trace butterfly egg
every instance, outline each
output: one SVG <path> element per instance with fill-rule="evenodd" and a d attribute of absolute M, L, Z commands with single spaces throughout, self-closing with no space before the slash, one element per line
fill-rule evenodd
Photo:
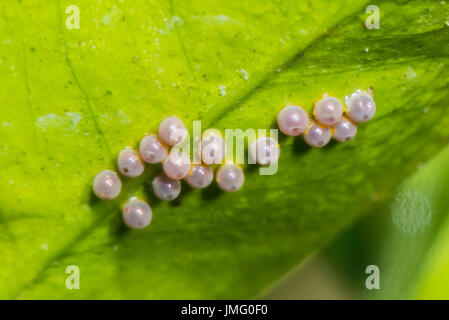
<path fill-rule="evenodd" d="M 221 166 L 218 170 L 216 176 L 216 180 L 218 185 L 223 191 L 230 192 L 234 192 L 240 189 L 244 182 L 244 175 L 243 170 L 240 165 L 230 163 L 229 164 L 225 164 Z"/>
<path fill-rule="evenodd" d="M 158 198 L 162 200 L 169 201 L 173 200 L 178 197 L 181 191 L 181 184 L 179 180 L 175 180 L 171 179 L 164 174 L 160 174 L 154 178 L 152 182 L 152 186 L 155 194 Z"/>
<path fill-rule="evenodd" d="M 196 188 L 204 188 L 210 185 L 213 179 L 214 174 L 212 169 L 208 166 L 204 165 L 194 165 L 191 171 L 185 178 L 185 180 L 191 187 Z"/>
<path fill-rule="evenodd" d="M 260 137 L 252 142 L 250 146 L 250 154 L 253 160 L 254 160 L 261 165 L 269 165 L 275 163 L 279 160 L 280 154 L 280 147 L 278 143 L 274 138 L 270 137 Z"/>
<path fill-rule="evenodd" d="M 163 168 L 164 172 L 169 178 L 177 180 L 182 179 L 186 177 L 190 171 L 192 166 L 190 158 L 183 152 L 178 149 L 172 149 L 168 157 L 164 160 L 163 164 Z"/>
<path fill-rule="evenodd" d="M 160 124 L 158 131 L 159 138 L 163 143 L 167 145 L 172 146 L 179 144 L 184 141 L 188 134 L 187 130 L 183 123 L 179 118 L 173 116 L 165 118 Z"/>
<path fill-rule="evenodd" d="M 103 170 L 97 174 L 93 181 L 93 190 L 97 197 L 104 200 L 110 200 L 116 198 L 120 194 L 121 188 L 121 181 L 117 173 L 110 170 Z"/>
<path fill-rule="evenodd" d="M 353 139 L 357 132 L 357 125 L 353 123 L 345 117 L 342 117 L 340 121 L 335 125 L 333 127 L 333 138 L 338 141 L 341 142 L 345 142 Z"/>
<path fill-rule="evenodd" d="M 278 126 L 283 133 L 289 136 L 297 136 L 303 133 L 306 129 L 309 123 L 309 119 L 308 115 L 306 111 L 300 107 L 296 105 L 291 105 L 282 109 L 279 113 L 277 117 Z"/>
<path fill-rule="evenodd" d="M 201 158 L 204 163 L 209 165 L 214 164 L 218 164 L 222 163 L 225 155 L 226 149 L 224 140 L 221 134 L 218 130 L 214 129 L 207 129 L 203 134 L 201 144 Z"/>
<path fill-rule="evenodd" d="M 127 226 L 133 229 L 140 229 L 144 228 L 149 225 L 152 219 L 152 210 L 150 206 L 144 201 L 136 199 L 134 199 L 127 202 L 122 211 L 123 220 Z"/>
<path fill-rule="evenodd" d="M 328 95 L 324 95 L 324 97 L 315 104 L 314 111 L 314 115 L 317 121 L 321 124 L 325 126 L 331 126 L 337 123 L 341 119 L 343 112 L 343 106 L 341 102 L 336 98 Z"/>
<path fill-rule="evenodd" d="M 144 164 L 137 151 L 129 149 L 125 149 L 120 152 L 118 158 L 117 163 L 120 173 L 127 177 L 132 178 L 136 177 L 142 174 L 144 170 Z"/>
<path fill-rule="evenodd" d="M 368 121 L 374 117 L 376 111 L 376 107 L 375 103 L 373 99 L 370 95 L 366 93 L 361 91 L 357 91 L 350 96 L 347 103 L 348 108 L 346 113 L 348 118 L 355 123 L 364 122 Z"/>
<path fill-rule="evenodd" d="M 304 133 L 304 139 L 306 143 L 313 147 L 322 147 L 326 145 L 329 141 L 332 135 L 331 130 L 329 127 L 325 127 L 317 123 L 313 122 Z"/>
<path fill-rule="evenodd" d="M 166 146 L 160 142 L 156 134 L 152 134 L 143 138 L 140 142 L 139 148 L 139 152 L 143 160 L 148 163 L 152 164 L 162 162 L 166 158 L 168 151 Z"/>

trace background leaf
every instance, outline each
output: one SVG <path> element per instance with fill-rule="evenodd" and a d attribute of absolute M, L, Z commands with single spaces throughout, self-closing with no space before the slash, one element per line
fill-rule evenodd
<path fill-rule="evenodd" d="M 408 299 L 412 298 L 427 299 L 445 299 L 449 296 L 445 285 L 447 277 L 447 227 L 449 203 L 447 199 L 447 194 L 449 178 L 449 148 L 445 147 L 444 151 L 433 158 L 428 164 L 422 165 L 416 173 L 409 178 L 399 187 L 391 204 L 380 210 L 376 214 L 363 220 L 354 228 L 340 237 L 327 251 L 327 256 L 331 258 L 334 267 L 344 271 L 347 280 L 352 283 L 355 292 L 361 297 L 388 299 Z M 379 266 L 381 283 L 380 290 L 367 291 L 364 285 L 366 277 L 365 267 L 372 264 Z"/>
<path fill-rule="evenodd" d="M 298 263 L 305 255 L 321 247 L 360 216 L 387 197 L 400 180 L 441 147 L 449 131 L 447 114 L 449 37 L 447 22 L 449 9 L 439 1 L 380 2 L 381 30 L 367 30 L 364 25 L 366 1 L 248 1 L 236 3 L 209 0 L 190 2 L 174 1 L 107 1 L 97 4 L 80 0 L 81 30 L 68 30 L 64 28 L 66 2 L 10 2 L 1 4 L 0 29 L 5 40 L 0 48 L 0 105 L 2 125 L 0 131 L 0 248 L 3 260 L 0 270 L 0 297 L 12 298 L 249 298 Z M 203 191 L 184 190 L 181 198 L 174 203 L 156 202 L 149 186 L 150 178 L 161 169 L 153 166 L 139 180 L 127 181 L 120 198 L 111 202 L 97 201 L 91 194 L 91 180 L 100 169 L 113 168 L 118 151 L 127 146 L 135 147 L 144 133 L 154 132 L 159 122 L 167 115 L 177 114 L 190 128 L 192 120 L 202 120 L 202 128 L 272 128 L 277 112 L 287 103 L 300 103 L 311 113 L 313 102 L 326 92 L 341 98 L 357 89 L 373 87 L 378 108 L 376 119 L 361 127 L 355 141 L 312 150 L 299 139 L 282 138 L 279 171 L 275 176 L 260 176 L 256 169 L 246 169 L 246 184 L 238 194 L 222 194 L 215 186 Z M 149 199 L 155 214 L 150 228 L 138 232 L 125 229 L 119 215 L 121 203 L 135 195 Z M 81 290 L 65 289 L 66 265 L 77 264 L 81 271 Z"/>

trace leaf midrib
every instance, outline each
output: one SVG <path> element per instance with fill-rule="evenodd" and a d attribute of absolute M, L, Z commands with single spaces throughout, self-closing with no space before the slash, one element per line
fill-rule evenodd
<path fill-rule="evenodd" d="M 316 37 L 304 46 L 299 44 L 292 55 L 273 68 L 273 70 L 268 71 L 262 76 L 239 95 L 237 93 L 227 107 L 222 108 L 222 111 L 212 118 L 206 126 L 209 127 L 216 123 L 222 117 L 228 113 L 232 112 L 237 109 L 240 105 L 252 97 L 264 84 L 269 82 L 272 77 L 276 77 L 285 72 L 300 58 L 299 54 L 306 49 L 312 46 L 322 38 L 325 34 L 339 26 L 342 22 L 351 17 L 357 16 L 357 12 L 369 1 L 362 1 L 360 5 L 350 13 L 340 19 L 330 27 L 316 33 Z M 42 268 L 36 271 L 34 277 L 28 282 L 22 285 L 14 296 L 16 300 L 21 298 L 22 294 L 35 283 L 37 283 L 41 275 L 55 262 L 66 256 L 68 249 L 74 246 L 82 240 L 103 223 L 104 219 L 108 219 L 108 214 L 110 211 L 109 205 L 99 209 L 102 213 L 89 227 L 81 231 L 70 241 L 57 252 L 46 259 L 42 264 Z M 107 145 L 107 141 L 97 123 L 95 128 Z M 64 43 L 66 58 L 67 60 L 69 54 L 67 44 Z M 71 70 L 72 76 L 74 72 L 73 67 L 65 60 Z M 86 101 L 86 93 L 82 91 L 83 97 Z M 60 10 L 58 10 L 58 18 L 61 19 Z M 77 81 L 80 89 L 82 89 L 81 83 Z M 57 5 L 60 9 L 60 0 L 58 0 Z M 61 30 L 61 34 L 65 43 L 64 35 Z M 108 151 L 111 159 L 112 157 L 110 151 Z M 275 72 L 280 68 L 281 72 Z M 88 105 L 88 108 L 92 107 Z"/>

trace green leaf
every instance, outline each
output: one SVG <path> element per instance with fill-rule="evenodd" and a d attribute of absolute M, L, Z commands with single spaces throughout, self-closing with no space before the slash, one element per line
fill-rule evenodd
<path fill-rule="evenodd" d="M 429 251 L 428 256 L 424 262 L 420 274 L 419 282 L 411 293 L 411 296 L 417 299 L 448 299 L 449 295 L 448 285 L 449 283 L 449 262 L 448 251 L 449 239 L 448 220 L 447 217 L 432 246 Z M 448 212 L 446 207 L 446 216 Z"/>
<path fill-rule="evenodd" d="M 447 299 L 449 295 L 446 284 L 449 277 L 447 249 L 448 242 L 449 204 L 447 197 L 447 191 L 449 187 L 449 147 L 446 148 L 426 164 L 419 167 L 416 173 L 404 181 L 395 193 L 394 198 L 388 206 L 377 211 L 375 215 L 371 215 L 364 219 L 347 233 L 342 235 L 327 251 L 335 267 L 344 270 L 355 292 L 361 297 L 387 299 Z M 365 272 L 367 265 L 377 265 L 380 270 L 380 290 L 366 290 L 365 281 L 368 276 Z"/>
<path fill-rule="evenodd" d="M 397 296 L 405 298 L 432 299 L 447 299 L 449 295 L 447 287 L 449 276 L 447 248 L 449 241 L 448 237 L 449 211 L 449 203 L 447 199 L 447 191 L 449 187 L 449 147 L 442 152 L 416 174 L 405 182 L 398 193 L 392 206 L 392 226 L 389 237 L 394 245 L 388 246 L 385 254 L 386 276 L 385 280 L 386 288 L 384 296 Z"/>
<path fill-rule="evenodd" d="M 449 83 L 448 6 L 436 1 L 379 2 L 382 29 L 367 30 L 364 26 L 366 1 L 241 1 L 237 3 L 216 0 L 145 2 L 110 1 L 98 4 L 79 0 L 81 29 L 65 29 L 67 1 L 45 3 L 41 1 L 11 2 L 0 4 L 3 43 L 0 49 L 0 105 L 2 125 L 0 131 L 0 249 L 3 259 L 0 268 L 0 298 L 245 298 L 253 296 L 313 251 L 317 250 L 391 192 L 401 179 L 440 148 L 449 131 L 449 115 L 445 112 Z M 193 120 L 201 120 L 203 128 L 271 128 L 279 108 L 288 103 L 298 103 L 311 112 L 314 101 L 327 92 L 342 99 L 355 90 L 373 87 L 378 110 L 374 120 L 361 126 L 355 140 L 345 144 L 334 144 L 322 149 L 308 149 L 300 139 L 282 138 L 279 171 L 273 176 L 259 176 L 258 171 L 247 167 L 245 187 L 237 193 L 225 194 L 212 187 L 203 191 L 185 189 L 180 200 L 173 203 L 155 202 L 148 182 L 161 168 L 151 166 L 141 178 L 125 181 L 121 198 L 110 202 L 99 201 L 92 196 L 91 182 L 98 170 L 114 167 L 117 153 L 126 146 L 135 146 L 145 133 L 154 132 L 164 116 L 176 114 L 191 128 Z M 149 228 L 139 232 L 124 229 L 119 208 L 131 195 L 149 199 L 155 216 Z M 66 266 L 75 264 L 80 268 L 81 290 L 66 290 Z"/>

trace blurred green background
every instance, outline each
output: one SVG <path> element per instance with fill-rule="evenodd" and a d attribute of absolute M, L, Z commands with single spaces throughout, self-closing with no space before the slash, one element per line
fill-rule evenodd
<path fill-rule="evenodd" d="M 449 148 L 445 148 L 442 152 L 421 167 L 397 189 L 392 200 L 382 208 L 373 212 L 359 222 L 352 228 L 342 234 L 320 254 L 313 255 L 289 275 L 267 291 L 262 297 L 272 299 L 448 299 L 449 255 L 448 247 L 449 235 Z M 379 266 L 380 289 L 367 289 L 365 281 L 372 274 L 364 272 L 369 265 Z"/>

